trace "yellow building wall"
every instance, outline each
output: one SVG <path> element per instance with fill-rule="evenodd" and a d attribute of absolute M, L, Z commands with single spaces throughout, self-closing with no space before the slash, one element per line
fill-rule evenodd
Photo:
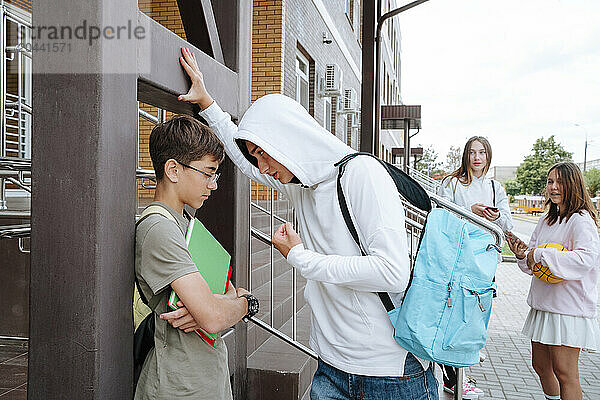
<path fill-rule="evenodd" d="M 31 13 L 32 9 L 32 5 L 31 0 L 6 0 L 3 2 L 14 5 L 26 11 Z"/>
<path fill-rule="evenodd" d="M 253 101 L 267 94 L 282 93 L 283 67 L 283 54 L 284 0 L 253 0 L 252 50 L 252 75 L 251 100 Z M 251 199 L 256 200 L 268 200 L 268 188 L 252 181 L 251 188 Z"/>

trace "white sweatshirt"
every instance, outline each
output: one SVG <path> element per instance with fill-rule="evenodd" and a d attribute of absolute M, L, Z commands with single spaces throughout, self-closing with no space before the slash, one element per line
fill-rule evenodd
<path fill-rule="evenodd" d="M 499 218 L 493 222 L 497 225 L 504 231 L 511 231 L 513 228 L 513 224 L 509 206 L 508 198 L 503 187 L 499 182 L 494 180 L 495 198 L 495 205 L 494 202 L 494 193 L 492 187 L 492 180 L 483 176 L 478 178 L 474 176 L 470 185 L 466 186 L 459 182 L 457 178 L 448 178 L 444 179 L 438 191 L 438 195 L 448 199 L 470 212 L 472 205 L 478 203 L 499 208 L 500 214 Z"/>
<path fill-rule="evenodd" d="M 311 324 L 310 345 L 324 361 L 347 373 L 375 376 L 402 376 L 407 352 L 395 342 L 391 323 L 379 298 L 374 292 L 383 291 L 394 293 L 403 292 L 408 284 L 410 273 L 403 207 L 392 179 L 378 161 L 366 156 L 356 158 L 348 163 L 342 179 L 342 187 L 361 242 L 369 256 L 362 256 L 345 223 L 338 202 L 336 187 L 337 168 L 333 164 L 354 151 L 317 123 L 300 104 L 285 96 L 276 94 L 261 97 L 247 111 L 237 128 L 229 116 L 214 103 L 200 113 L 224 144 L 227 154 L 241 171 L 252 179 L 281 191 L 292 201 L 299 221 L 299 231 L 303 244 L 293 247 L 286 258 L 307 279 L 305 297 L 311 309 Z M 236 139 L 248 140 L 259 146 L 274 159 L 284 165 L 300 180 L 301 184 L 282 184 L 270 176 L 260 174 L 257 168 L 247 160 L 236 143 Z M 422 365 L 427 368 L 428 362 L 421 360 Z"/>
<path fill-rule="evenodd" d="M 556 222 L 552 226 L 548 225 L 545 219 L 546 214 L 540 218 L 529 242 L 529 249 L 534 249 L 534 260 L 549 268 L 553 274 L 566 280 L 553 284 L 547 283 L 536 278 L 532 278 L 527 302 L 532 309 L 579 317 L 596 318 L 598 296 L 597 287 L 598 276 L 600 269 L 600 243 L 597 228 L 588 212 L 582 209 L 581 214 L 573 214 L 568 221 L 560 223 Z M 554 248 L 535 248 L 544 243 L 557 243 L 565 247 L 570 251 L 559 251 Z M 525 259 L 517 261 L 519 266 L 524 272 L 533 275 Z"/>

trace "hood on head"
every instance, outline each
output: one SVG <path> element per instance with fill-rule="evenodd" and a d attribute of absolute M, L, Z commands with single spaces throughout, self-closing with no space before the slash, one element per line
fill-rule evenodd
<path fill-rule="evenodd" d="M 313 186 L 336 174 L 337 169 L 332 165 L 354 150 L 345 144 L 319 124 L 306 110 L 301 104 L 286 96 L 279 94 L 270 94 L 262 97 L 253 103 L 240 121 L 235 139 L 238 146 L 248 161 L 258 168 L 256 159 L 250 156 L 244 141 L 249 141 L 259 146 L 274 159 L 289 169 L 302 184 L 308 186 Z"/>

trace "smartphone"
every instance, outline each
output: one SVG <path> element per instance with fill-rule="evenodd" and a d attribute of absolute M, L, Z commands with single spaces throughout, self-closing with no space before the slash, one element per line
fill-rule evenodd
<path fill-rule="evenodd" d="M 493 212 L 497 212 L 500 210 L 496 207 L 486 206 L 485 209 L 488 210 L 492 211 Z"/>
<path fill-rule="evenodd" d="M 521 240 L 520 238 L 519 238 L 511 232 L 509 231 L 504 231 L 504 233 L 506 240 L 512 242 L 516 239 Z"/>

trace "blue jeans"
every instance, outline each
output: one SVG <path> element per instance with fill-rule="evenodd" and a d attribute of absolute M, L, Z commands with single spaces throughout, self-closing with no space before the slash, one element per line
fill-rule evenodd
<path fill-rule="evenodd" d="M 434 400 L 438 400 L 438 385 L 433 373 L 433 364 L 425 371 L 417 359 L 409 352 L 405 362 L 404 377 L 377 377 L 348 374 L 335 368 L 319 359 L 318 368 L 313 378 L 310 396 L 310 400 Z"/>

